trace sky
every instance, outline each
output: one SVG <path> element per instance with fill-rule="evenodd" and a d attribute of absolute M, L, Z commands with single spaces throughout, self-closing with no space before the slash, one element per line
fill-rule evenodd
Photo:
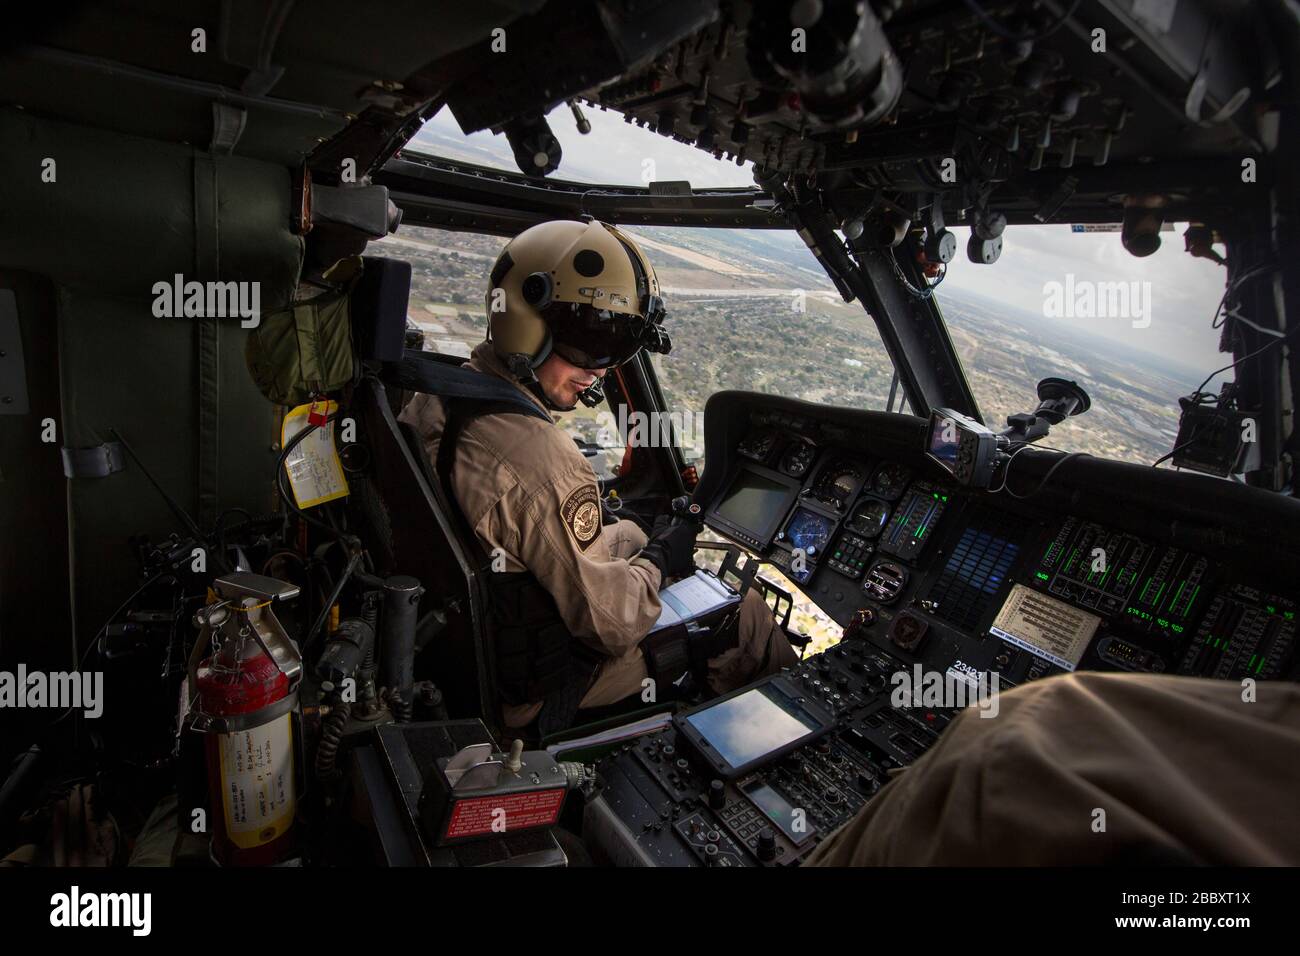
<path fill-rule="evenodd" d="M 1213 316 L 1224 290 L 1225 268 L 1208 260 L 1195 258 L 1184 252 L 1182 235 L 1187 225 L 1179 223 L 1172 232 L 1163 232 L 1161 247 L 1145 259 L 1132 256 L 1123 247 L 1118 233 L 1072 234 L 1069 225 L 1012 226 L 1005 230 L 1002 257 L 993 266 L 974 265 L 960 251 L 944 282 L 949 292 L 967 290 L 991 299 L 1007 301 L 1032 314 L 1041 315 L 1050 295 L 1043 292 L 1048 283 L 1059 283 L 1063 295 L 1068 275 L 1073 274 L 1076 290 L 1080 282 L 1150 282 L 1149 297 L 1140 285 L 1137 290 L 1149 307 L 1142 317 L 1065 318 L 1073 328 L 1143 351 L 1167 356 L 1180 365 L 1208 372 L 1227 363 L 1217 352 L 1220 331 L 1211 328 Z M 956 230 L 964 246 L 967 230 Z"/>
<path fill-rule="evenodd" d="M 1098 335 L 1115 344 L 1165 356 L 1183 367 L 1208 371 L 1228 363 L 1217 352 L 1219 332 L 1211 328 L 1212 317 L 1224 289 L 1224 268 L 1208 260 L 1194 258 L 1183 251 L 1184 223 L 1162 234 L 1161 248 L 1148 258 L 1135 258 L 1122 248 L 1118 232 L 1076 234 L 1068 224 L 1008 227 L 1000 260 L 991 266 L 973 264 L 965 257 L 966 228 L 953 228 L 959 239 L 959 254 L 951 265 L 939 298 L 968 291 L 1005 303 L 1026 319 L 1044 315 L 1055 282 L 1063 295 L 1068 280 L 1077 291 L 1081 283 L 1127 282 L 1145 305 L 1141 315 L 1062 319 L 1079 331 Z M 752 165 L 716 160 L 708 153 L 628 123 L 616 112 L 583 106 L 593 132 L 580 135 L 569 110 L 561 106 L 547 117 L 564 153 L 555 178 L 583 181 L 640 185 L 650 180 L 689 180 L 693 186 L 752 186 Z M 482 131 L 467 137 L 446 108 L 422 128 L 411 147 L 517 171 L 505 137 Z"/>

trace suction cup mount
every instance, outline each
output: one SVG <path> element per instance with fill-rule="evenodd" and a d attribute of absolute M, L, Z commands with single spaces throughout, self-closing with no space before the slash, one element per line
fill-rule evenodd
<path fill-rule="evenodd" d="M 1034 414 L 1053 425 L 1058 424 L 1066 418 L 1087 412 L 1091 406 L 1090 398 L 1084 389 L 1075 382 L 1053 377 L 1043 379 L 1038 383 L 1037 392 L 1040 403 Z"/>
<path fill-rule="evenodd" d="M 1004 449 L 1013 444 L 1032 442 L 1047 435 L 1051 426 L 1058 424 L 1066 418 L 1086 412 L 1090 407 L 1090 399 L 1085 390 L 1075 382 L 1049 376 L 1038 383 L 1037 392 L 1040 402 L 1034 413 L 1020 413 L 1007 416 L 1008 428 L 999 434 L 999 445 Z"/>

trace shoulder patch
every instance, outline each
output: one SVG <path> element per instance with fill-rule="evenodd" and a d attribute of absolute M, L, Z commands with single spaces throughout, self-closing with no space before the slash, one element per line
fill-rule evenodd
<path fill-rule="evenodd" d="M 598 536 L 601 529 L 601 512 L 596 489 L 591 485 L 584 485 L 573 492 L 565 499 L 560 508 L 562 520 L 581 551 L 585 552 Z"/>

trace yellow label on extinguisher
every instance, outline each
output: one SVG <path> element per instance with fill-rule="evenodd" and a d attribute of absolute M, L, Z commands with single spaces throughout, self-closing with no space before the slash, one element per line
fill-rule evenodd
<path fill-rule="evenodd" d="M 251 849 L 268 843 L 288 830 L 293 821 L 296 807 L 292 739 L 292 714 L 285 714 L 272 721 L 246 731 L 217 735 L 226 830 L 231 841 L 240 849 Z"/>

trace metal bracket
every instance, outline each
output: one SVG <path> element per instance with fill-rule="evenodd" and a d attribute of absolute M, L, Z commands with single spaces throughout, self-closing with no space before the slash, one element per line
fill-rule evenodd
<path fill-rule="evenodd" d="M 121 444 L 116 442 L 107 442 L 97 446 L 86 448 L 62 448 L 63 470 L 66 478 L 101 478 L 123 470 L 126 464 Z"/>
<path fill-rule="evenodd" d="M 250 596 L 268 600 L 287 600 L 297 596 L 300 590 L 297 586 L 271 577 L 245 572 L 238 572 L 218 579 L 213 583 L 214 590 L 219 596 L 233 600 L 243 596 Z"/>
<path fill-rule="evenodd" d="M 1218 65 L 1215 61 L 1216 56 L 1227 57 L 1228 32 L 1219 30 L 1219 24 L 1215 23 L 1206 38 L 1196 72 L 1183 104 L 1184 115 L 1191 122 L 1203 127 L 1207 127 L 1226 122 L 1249 100 L 1251 92 L 1249 85 L 1238 88 L 1211 117 L 1203 115 L 1212 73 Z"/>
<path fill-rule="evenodd" d="M 254 639 L 291 683 L 298 679 L 302 670 L 302 660 L 298 651 L 272 612 L 265 606 L 278 599 L 286 600 L 298 595 L 300 588 L 291 584 L 260 575 L 243 572 L 237 572 L 214 581 L 213 590 L 218 596 L 230 601 L 237 609 L 242 603 Z"/>
<path fill-rule="evenodd" d="M 213 102 L 213 132 L 209 148 L 210 152 L 227 154 L 232 152 L 243 134 L 247 120 L 247 110 L 218 102 Z"/>
<path fill-rule="evenodd" d="M 1079 177 L 1072 175 L 1067 175 L 1060 182 L 1057 187 L 1033 215 L 1036 222 L 1045 223 L 1054 218 L 1064 204 L 1073 196 L 1079 185 Z"/>
<path fill-rule="evenodd" d="M 221 717 L 194 711 L 190 728 L 195 731 L 204 733 L 227 734 L 238 733 L 264 724 L 296 709 L 299 701 L 299 693 L 295 690 L 279 701 L 252 713 Z"/>
<path fill-rule="evenodd" d="M 762 593 L 766 603 L 767 595 L 775 595 L 775 606 L 771 608 L 775 619 L 780 623 L 783 629 L 788 629 L 794 604 L 792 595 L 786 590 L 760 575 L 755 578 L 755 585 Z"/>
<path fill-rule="evenodd" d="M 716 576 L 725 584 L 729 576 L 735 578 L 740 586 L 736 589 L 743 597 L 752 585 L 757 571 L 762 562 L 759 558 L 747 554 L 736 548 L 732 547 L 727 549 L 727 553 Z M 746 559 L 744 564 L 740 564 L 742 557 Z"/>
<path fill-rule="evenodd" d="M 942 205 L 942 194 L 936 192 L 918 195 L 918 202 L 928 202 L 928 207 L 924 210 L 926 218 L 927 229 L 928 235 L 935 236 L 944 231 L 946 226 Z"/>

